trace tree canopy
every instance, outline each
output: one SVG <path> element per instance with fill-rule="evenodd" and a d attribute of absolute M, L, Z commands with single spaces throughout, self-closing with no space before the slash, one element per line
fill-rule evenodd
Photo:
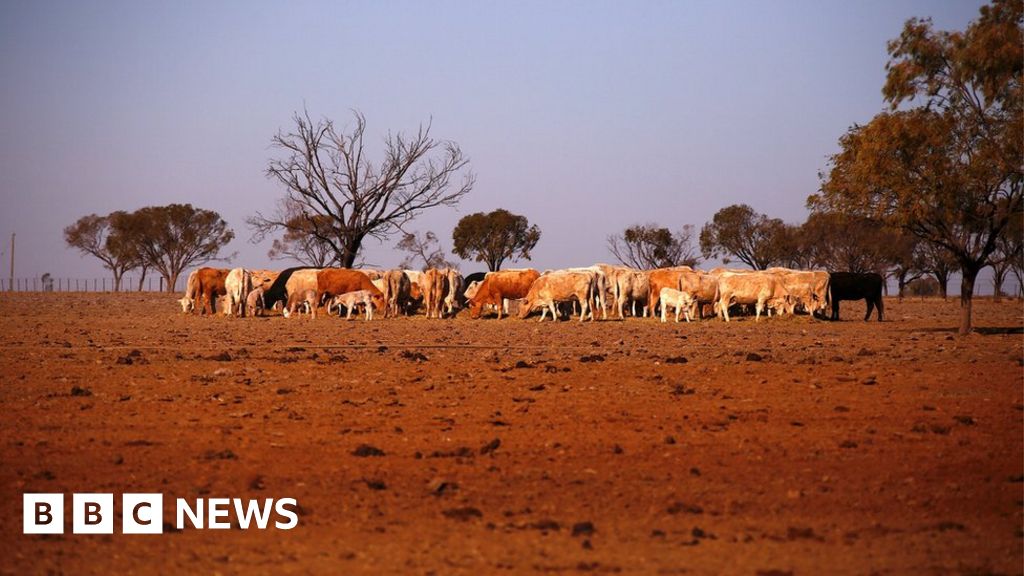
<path fill-rule="evenodd" d="M 119 291 L 124 273 L 141 265 L 141 257 L 130 238 L 124 224 L 126 212 L 115 212 L 106 216 L 92 214 L 82 217 L 63 231 L 65 241 L 68 246 L 77 249 L 84 254 L 96 257 L 113 273 L 114 291 Z"/>
<path fill-rule="evenodd" d="M 174 291 L 177 280 L 183 270 L 188 267 L 201 265 L 216 260 L 227 260 L 231 257 L 221 257 L 220 252 L 234 237 L 234 233 L 217 212 L 194 207 L 190 204 L 171 204 L 164 206 L 145 207 L 125 216 L 125 226 L 128 236 L 142 259 L 165 279 L 169 293 Z"/>
<path fill-rule="evenodd" d="M 452 233 L 454 246 L 453 253 L 466 260 L 472 259 L 486 264 L 491 272 L 500 269 L 505 260 L 530 259 L 530 253 L 539 241 L 541 234 L 540 229 L 535 225 L 530 225 L 528 219 L 524 216 L 514 214 L 504 209 L 497 209 L 489 213 L 474 213 L 461 218 Z"/>
<path fill-rule="evenodd" d="M 929 19 L 909 19 L 900 37 L 887 45 L 890 56 L 883 94 L 890 107 L 863 126 L 854 126 L 839 139 L 840 151 L 830 158 L 828 171 L 822 174 L 821 192 L 807 199 L 812 210 L 836 211 L 876 218 L 944 249 L 955 258 L 962 274 L 960 332 L 971 331 L 971 304 L 977 272 L 988 263 L 1013 218 L 1020 218 L 1023 208 L 1021 160 L 1024 141 L 1021 82 L 1024 65 L 1024 32 L 1022 28 L 1022 3 L 1017 0 L 998 0 L 981 8 L 980 15 L 964 32 L 935 31 Z"/>
<path fill-rule="evenodd" d="M 781 247 L 785 245 L 783 237 L 787 230 L 782 220 L 758 213 L 749 205 L 741 204 L 728 206 L 719 210 L 713 217 L 712 221 L 705 224 L 700 233 L 700 242 L 701 250 L 705 258 L 724 257 L 723 261 L 728 264 L 731 256 L 753 268 L 761 270 L 783 262 Z"/>

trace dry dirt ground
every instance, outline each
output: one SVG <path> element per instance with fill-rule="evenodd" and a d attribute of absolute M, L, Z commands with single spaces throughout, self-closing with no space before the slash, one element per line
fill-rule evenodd
<path fill-rule="evenodd" d="M 957 302 L 887 300 L 888 322 L 862 322 L 863 302 L 845 303 L 842 323 L 793 318 L 665 325 L 642 319 L 589 323 L 410 318 L 367 323 L 329 318 L 214 318 L 183 315 L 171 295 L 0 294 L 0 503 L 0 571 L 7 573 L 312 573 L 483 574 L 578 573 L 705 574 L 1021 574 L 1024 475 L 1021 302 L 975 304 L 978 334 L 957 337 Z M 22 536 L 22 494 L 27 491 L 73 493 L 163 492 L 168 531 L 158 536 L 112 535 Z M 302 516 L 295 530 L 173 530 L 175 497 L 297 498 Z"/>

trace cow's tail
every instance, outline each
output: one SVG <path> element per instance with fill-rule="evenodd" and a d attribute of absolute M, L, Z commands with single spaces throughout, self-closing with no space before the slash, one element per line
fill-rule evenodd
<path fill-rule="evenodd" d="M 621 273 L 616 272 L 611 280 L 612 284 L 612 291 L 614 302 L 615 308 L 621 312 L 621 308 L 619 308 L 619 304 L 622 291 L 620 285 L 620 281 Z"/>

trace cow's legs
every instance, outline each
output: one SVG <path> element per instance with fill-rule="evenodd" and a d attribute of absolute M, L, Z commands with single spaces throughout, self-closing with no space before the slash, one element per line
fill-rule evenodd
<path fill-rule="evenodd" d="M 871 315 L 874 308 L 874 300 L 869 297 L 865 299 L 867 305 L 866 312 L 864 319 L 865 321 L 869 320 Z"/>
<path fill-rule="evenodd" d="M 877 319 L 879 322 L 883 321 L 883 316 L 884 310 L 883 301 L 881 295 L 876 302 L 877 315 Z"/>

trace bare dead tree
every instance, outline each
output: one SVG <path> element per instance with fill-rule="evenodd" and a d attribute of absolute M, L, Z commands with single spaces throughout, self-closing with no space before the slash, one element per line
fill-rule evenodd
<path fill-rule="evenodd" d="M 637 269 L 651 269 L 684 265 L 695 266 L 700 259 L 693 244 L 694 225 L 684 225 L 679 231 L 674 233 L 667 228 L 662 228 L 655 224 L 633 225 L 622 233 L 609 236 L 607 240 L 609 250 L 620 263 Z"/>
<path fill-rule="evenodd" d="M 355 125 L 347 131 L 338 131 L 330 119 L 312 120 L 308 112 L 293 116 L 295 128 L 292 132 L 279 132 L 273 139 L 273 146 L 284 152 L 282 158 L 270 160 L 266 174 L 285 186 L 285 204 L 297 206 L 299 218 L 295 220 L 282 208 L 269 217 L 259 213 L 247 220 L 256 242 L 279 230 L 310 234 L 332 250 L 339 264 L 345 267 L 353 266 L 365 238 L 372 237 L 382 241 L 399 232 L 401 227 L 423 211 L 438 206 L 452 206 L 473 189 L 475 179 L 468 162 L 456 142 L 435 140 L 430 135 L 431 125 L 421 126 L 415 134 L 388 133 L 384 140 L 383 160 L 377 165 L 370 161 L 364 142 L 366 123 L 362 113 L 354 112 Z M 318 218 L 325 219 L 330 225 L 316 224 Z"/>
<path fill-rule="evenodd" d="M 412 269 L 418 261 L 423 263 L 422 270 L 433 268 L 439 269 L 448 268 L 458 268 L 457 264 L 447 261 L 444 256 L 445 252 L 441 247 L 439 240 L 434 232 L 428 231 L 422 236 L 417 232 L 409 233 L 403 233 L 403 238 L 394 246 L 400 250 L 408 253 L 398 267 L 405 269 Z"/>

